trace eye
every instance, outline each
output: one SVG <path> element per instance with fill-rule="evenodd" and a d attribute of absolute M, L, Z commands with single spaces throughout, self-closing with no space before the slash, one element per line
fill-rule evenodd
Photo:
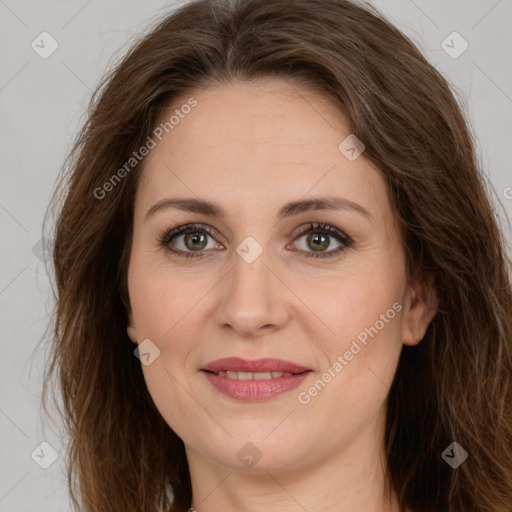
<path fill-rule="evenodd" d="M 296 237 L 299 239 L 305 235 L 308 235 L 305 240 L 306 248 L 305 252 L 307 257 L 320 258 L 327 258 L 336 256 L 343 252 L 346 248 L 350 247 L 353 243 L 352 239 L 343 233 L 342 231 L 335 227 L 324 223 L 312 223 Z M 340 245 L 335 249 L 327 252 L 323 251 L 331 245 L 331 238 L 334 238 Z M 313 252 L 309 253 L 307 250 L 308 246 L 313 248 Z"/>
<path fill-rule="evenodd" d="M 205 249 L 216 249 L 221 245 L 211 240 L 209 248 L 208 245 L 208 237 L 214 238 L 214 231 L 208 226 L 201 224 L 188 224 L 169 230 L 165 230 L 159 238 L 159 243 L 170 252 L 181 257 L 194 258 L 202 258 L 205 254 Z M 298 234 L 295 240 L 299 240 L 306 235 L 308 235 L 305 241 L 306 249 L 300 249 L 307 257 L 320 258 L 334 257 L 342 252 L 353 244 L 353 240 L 336 227 L 323 223 L 310 223 L 306 228 Z M 331 244 L 332 237 L 339 243 L 338 247 L 333 250 L 327 252 L 325 251 Z M 307 248 L 313 248 L 313 252 L 308 251 Z"/>
<path fill-rule="evenodd" d="M 210 249 L 215 248 L 219 245 L 212 242 L 212 246 L 208 247 L 208 237 L 213 237 L 213 230 L 206 225 L 198 224 L 187 224 L 168 231 L 166 230 L 159 240 L 161 245 L 171 252 L 184 257 L 203 257 L 203 249 Z M 173 250 L 170 246 L 173 239 L 179 240 L 177 243 L 174 242 L 171 244 L 179 247 Z"/>

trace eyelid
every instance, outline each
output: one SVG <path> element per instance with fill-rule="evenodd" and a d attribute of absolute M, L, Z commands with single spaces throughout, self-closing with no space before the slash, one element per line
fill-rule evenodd
<path fill-rule="evenodd" d="M 296 230 L 293 230 L 290 236 L 299 237 L 311 231 L 324 231 L 332 235 L 337 235 L 341 238 L 348 242 L 352 241 L 351 237 L 347 235 L 344 231 L 328 222 L 310 221 L 312 222 L 308 222 L 304 225 L 299 226 Z"/>
<path fill-rule="evenodd" d="M 199 231 L 204 231 L 214 238 L 216 234 L 221 238 L 223 238 L 215 229 L 205 224 L 199 223 L 186 223 L 188 224 L 179 225 L 173 228 L 168 228 L 163 230 L 159 239 L 163 243 L 169 243 L 171 239 L 177 236 L 187 232 L 196 230 Z"/>

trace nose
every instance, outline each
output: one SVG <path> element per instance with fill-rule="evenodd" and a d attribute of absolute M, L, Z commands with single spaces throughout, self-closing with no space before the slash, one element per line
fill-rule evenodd
<path fill-rule="evenodd" d="M 219 285 L 218 291 L 220 299 L 215 312 L 215 320 L 222 329 L 231 328 L 241 337 L 257 337 L 270 331 L 282 328 L 286 323 L 290 314 L 289 301 L 291 293 L 276 271 L 269 267 L 270 259 L 264 250 L 254 261 L 248 262 L 236 252 L 233 253 L 233 261 L 231 269 Z"/>

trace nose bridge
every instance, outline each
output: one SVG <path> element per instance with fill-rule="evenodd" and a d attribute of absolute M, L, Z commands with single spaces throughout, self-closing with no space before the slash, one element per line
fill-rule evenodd
<path fill-rule="evenodd" d="M 270 270 L 270 253 L 251 237 L 247 237 L 236 249 L 232 256 L 231 270 L 222 287 L 222 296 L 217 313 L 217 320 L 222 324 L 228 324 L 241 333 L 254 333 L 262 326 L 278 326 L 286 320 L 286 307 L 283 287 Z"/>

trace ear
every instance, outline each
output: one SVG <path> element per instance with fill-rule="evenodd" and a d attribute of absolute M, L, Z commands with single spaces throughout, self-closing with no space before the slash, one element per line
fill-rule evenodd
<path fill-rule="evenodd" d="M 402 338 L 403 344 L 411 346 L 419 344 L 424 337 L 430 323 L 437 312 L 438 304 L 438 297 L 436 289 L 429 283 L 422 281 L 411 288 L 406 303 L 403 324 Z"/>
<path fill-rule="evenodd" d="M 131 312 L 131 310 L 128 314 L 129 318 L 129 324 L 127 327 L 127 333 L 129 337 L 133 343 L 138 345 L 137 336 L 136 331 L 133 325 L 133 316 Z"/>

